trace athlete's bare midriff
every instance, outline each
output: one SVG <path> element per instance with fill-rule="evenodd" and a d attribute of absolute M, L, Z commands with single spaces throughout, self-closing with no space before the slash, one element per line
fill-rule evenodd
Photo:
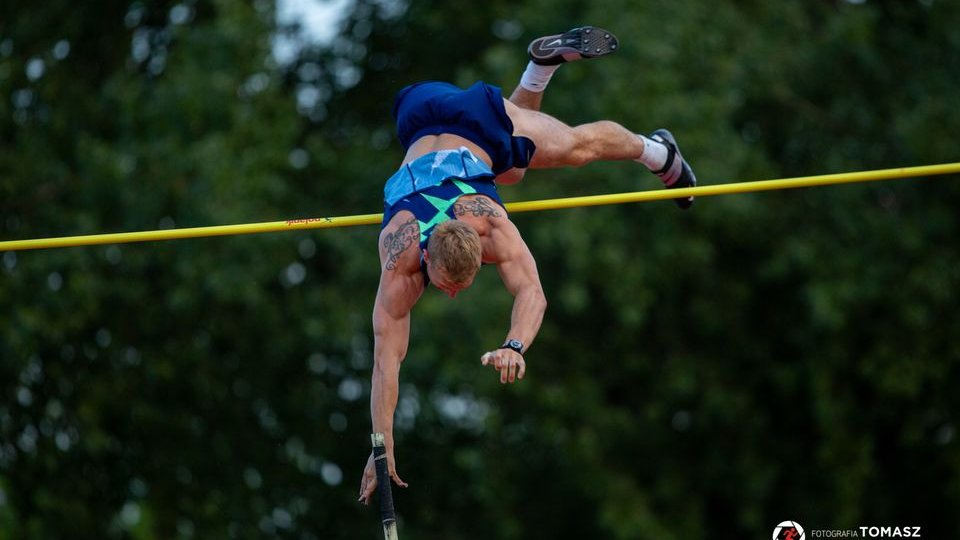
<path fill-rule="evenodd" d="M 445 150 L 455 150 L 461 147 L 465 147 L 469 150 L 476 156 L 484 161 L 488 166 L 492 166 L 492 161 L 488 154 L 479 146 L 467 139 L 457 135 L 446 133 L 436 135 L 426 135 L 416 140 L 409 148 L 404 158 L 402 165 L 409 163 L 422 156 L 430 153 Z"/>

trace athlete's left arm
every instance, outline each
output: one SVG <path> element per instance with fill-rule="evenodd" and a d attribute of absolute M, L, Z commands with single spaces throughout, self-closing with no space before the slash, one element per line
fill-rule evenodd
<path fill-rule="evenodd" d="M 535 260 L 516 227 L 508 218 L 496 219 L 494 229 L 491 234 L 496 246 L 497 267 L 502 280 L 507 289 L 515 298 L 512 312 L 510 329 L 506 336 L 506 340 L 519 340 L 524 344 L 524 353 L 533 342 L 540 328 L 547 303 L 539 277 Z M 525 372 L 525 362 L 522 355 L 510 349 L 496 349 L 485 354 L 481 359 L 483 365 L 493 365 L 500 373 L 501 383 L 514 382 L 517 377 L 522 378 Z"/>

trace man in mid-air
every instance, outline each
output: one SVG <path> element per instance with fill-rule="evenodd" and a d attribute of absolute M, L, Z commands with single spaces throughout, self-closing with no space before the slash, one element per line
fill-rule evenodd
<path fill-rule="evenodd" d="M 495 264 L 507 290 L 515 297 L 510 324 L 503 345 L 481 355 L 481 364 L 498 370 L 501 384 L 523 379 L 526 369 L 524 356 L 539 330 L 546 304 L 533 256 L 507 214 L 496 185 L 519 183 L 528 168 L 579 167 L 598 160 L 635 160 L 660 177 L 667 189 L 696 186 L 696 179 L 670 132 L 661 128 L 646 138 L 608 120 L 571 127 L 539 110 L 545 88 L 556 69 L 565 62 L 598 57 L 616 51 L 619 41 L 608 31 L 593 27 L 580 27 L 561 34 L 536 38 L 528 48 L 530 62 L 510 100 L 503 99 L 499 88 L 480 82 L 465 90 L 443 82 L 420 82 L 399 91 L 393 108 L 399 139 L 407 151 L 399 170 L 387 180 L 384 190 L 385 210 L 379 242 L 381 276 L 373 312 L 375 344 L 371 394 L 372 432 L 384 434 L 389 476 L 398 486 L 407 487 L 397 474 L 394 456 L 393 419 L 398 400 L 399 370 L 408 348 L 411 310 L 430 283 L 452 298 L 471 285 L 481 264 Z M 372 453 L 362 475 L 359 499 L 367 505 L 377 485 Z M 673 199 L 684 210 L 692 204 L 693 197 Z"/>

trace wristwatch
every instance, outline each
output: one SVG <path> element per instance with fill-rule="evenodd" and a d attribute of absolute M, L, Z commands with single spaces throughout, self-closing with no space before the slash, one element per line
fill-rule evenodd
<path fill-rule="evenodd" d="M 508 339 L 499 349 L 510 349 L 522 355 L 523 354 L 524 346 L 522 342 L 518 340 L 514 339 Z"/>

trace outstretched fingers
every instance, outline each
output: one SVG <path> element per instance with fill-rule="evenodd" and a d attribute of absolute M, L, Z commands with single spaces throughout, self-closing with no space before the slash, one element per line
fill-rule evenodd
<path fill-rule="evenodd" d="M 389 473 L 394 483 L 395 484 L 400 487 L 407 488 L 408 484 L 401 479 L 398 475 L 395 470 L 394 470 Z"/>
<path fill-rule="evenodd" d="M 372 454 L 363 473 L 361 480 L 358 502 L 369 505 L 372 497 L 378 486 L 376 470 Z M 398 476 L 395 465 L 392 460 L 388 460 L 388 473 L 394 483 L 400 487 L 407 488 L 409 485 Z"/>
<path fill-rule="evenodd" d="M 491 366 L 499 372 L 501 384 L 511 383 L 524 378 L 526 368 L 524 359 L 520 354 L 508 349 L 500 349 L 485 353 L 481 358 L 481 364 L 484 366 Z"/>
<path fill-rule="evenodd" d="M 369 505 L 370 500 L 377 487 L 377 480 L 372 455 L 368 461 L 361 478 L 360 491 L 358 501 L 365 505 Z"/>
<path fill-rule="evenodd" d="M 493 361 L 494 357 L 494 353 L 492 352 L 485 352 L 481 357 L 481 364 L 484 366 L 490 365 Z"/>
<path fill-rule="evenodd" d="M 522 380 L 525 373 L 525 362 L 521 356 L 516 362 L 511 363 L 509 376 L 509 380 L 512 384 L 516 380 Z"/>

